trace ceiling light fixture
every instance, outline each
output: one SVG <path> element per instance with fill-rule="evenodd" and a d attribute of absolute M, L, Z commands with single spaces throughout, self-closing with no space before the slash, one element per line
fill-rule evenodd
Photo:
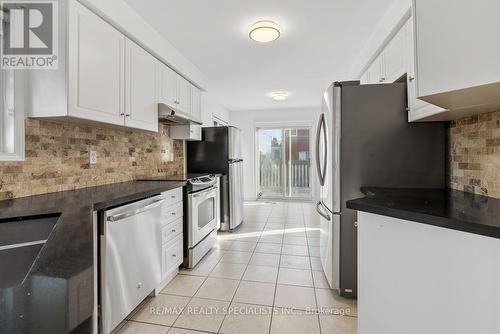
<path fill-rule="evenodd" d="M 289 93 L 284 91 L 278 91 L 276 92 L 271 92 L 270 95 L 273 100 L 280 101 L 287 99 L 289 97 Z"/>
<path fill-rule="evenodd" d="M 252 25 L 249 29 L 248 34 L 251 39 L 257 42 L 263 43 L 267 43 L 276 40 L 280 37 L 281 33 L 281 27 L 274 22 L 270 21 L 258 21 Z"/>

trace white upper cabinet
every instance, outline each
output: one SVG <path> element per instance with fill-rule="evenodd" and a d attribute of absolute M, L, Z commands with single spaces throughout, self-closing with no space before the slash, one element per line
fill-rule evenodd
<path fill-rule="evenodd" d="M 400 29 L 388 43 L 362 76 L 361 83 L 392 83 L 398 81 L 406 75 L 408 94 L 408 117 L 409 121 L 431 121 L 435 120 L 436 115 L 443 113 L 444 109 L 428 103 L 417 98 L 417 84 L 418 80 L 416 72 L 416 65 L 414 53 L 414 39 L 413 22 L 411 17 Z"/>
<path fill-rule="evenodd" d="M 499 40 L 500 22 L 498 15 L 500 11 L 500 1 L 490 0 L 465 1 L 443 0 L 413 0 L 413 15 L 415 19 L 416 39 L 416 58 L 418 82 L 417 87 L 417 93 L 419 97 L 427 101 L 451 110 L 444 115 L 444 119 L 451 119 L 500 108 L 500 68 L 499 63 L 500 45 Z"/>
<path fill-rule="evenodd" d="M 374 84 L 375 83 L 383 83 L 385 79 L 383 76 L 383 72 L 382 68 L 383 64 L 383 53 L 376 58 L 370 66 L 367 71 L 367 77 L 368 83 Z"/>
<path fill-rule="evenodd" d="M 194 120 L 201 122 L 202 115 L 201 98 L 201 90 L 195 86 L 164 64 L 159 64 L 159 75 L 160 84 L 158 101 L 170 107 L 171 109 L 181 111 L 191 115 Z"/>
<path fill-rule="evenodd" d="M 159 79 L 160 83 L 159 88 L 159 101 L 171 107 L 177 107 L 177 101 L 178 89 L 177 85 L 178 79 L 178 74 L 170 68 L 161 62 L 159 65 Z"/>
<path fill-rule="evenodd" d="M 160 71 L 159 69 L 160 78 L 159 101 L 167 105 L 172 109 L 181 111 L 187 113 L 191 113 L 191 102 L 192 87 L 191 83 L 164 64 L 160 64 Z"/>
<path fill-rule="evenodd" d="M 191 113 L 191 85 L 187 80 L 180 76 L 178 78 L 178 108 L 183 111 L 189 113 Z"/>
<path fill-rule="evenodd" d="M 362 75 L 360 79 L 361 84 L 368 84 L 370 83 L 369 72 L 367 71 L 365 71 Z"/>
<path fill-rule="evenodd" d="M 191 88 L 191 113 L 194 119 L 195 119 L 201 122 L 202 118 L 202 103 L 201 98 L 202 100 L 202 95 L 201 91 L 197 88 L 193 86 Z"/>
<path fill-rule="evenodd" d="M 166 103 L 169 107 L 188 113 L 192 113 L 192 104 L 196 115 L 200 113 L 197 98 L 192 98 L 192 91 L 198 96 L 199 90 L 144 49 L 76 0 L 59 1 L 59 68 L 54 70 L 34 70 L 26 71 L 26 102 L 27 114 L 31 117 L 68 117 L 96 122 L 119 125 L 158 132 L 158 102 Z"/>
<path fill-rule="evenodd" d="M 407 42 L 408 36 L 407 31 L 404 26 L 393 38 L 389 43 L 385 49 L 383 53 L 383 57 L 384 61 L 383 66 L 383 77 L 385 78 L 384 82 L 389 82 L 387 83 L 395 82 L 407 73 L 407 68 L 408 64 L 407 57 L 408 52 L 407 47 Z"/>
<path fill-rule="evenodd" d="M 125 37 L 119 32 L 79 3 L 70 2 L 69 6 L 68 49 L 68 95 L 69 105 L 68 112 L 69 116 L 112 124 L 123 124 L 124 106 L 123 94 L 124 84 L 124 51 Z"/>
<path fill-rule="evenodd" d="M 408 115 L 409 121 L 427 120 L 431 120 L 435 115 L 440 114 L 444 111 L 444 109 L 419 99 L 417 92 L 417 85 L 418 77 L 417 79 L 414 45 L 414 28 L 413 21 L 411 18 L 402 29 L 406 29 L 408 38 L 407 40 L 408 60 L 407 84 L 408 90 Z"/>
<path fill-rule="evenodd" d="M 158 61 L 151 55 L 135 43 L 127 39 L 126 41 L 125 68 L 126 87 L 125 116 L 125 126 L 153 131 L 158 131 L 157 76 Z"/>

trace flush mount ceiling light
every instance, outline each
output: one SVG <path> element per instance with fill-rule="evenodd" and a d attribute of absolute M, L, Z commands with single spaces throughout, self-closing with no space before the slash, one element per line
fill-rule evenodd
<path fill-rule="evenodd" d="M 287 99 L 289 97 L 289 93 L 284 91 L 277 91 L 275 92 L 271 92 L 270 95 L 273 100 L 280 101 Z"/>
<path fill-rule="evenodd" d="M 274 22 L 270 21 L 258 21 L 252 25 L 249 29 L 248 34 L 251 39 L 257 42 L 263 43 L 267 43 L 276 40 L 280 37 L 281 33 L 281 27 Z"/>

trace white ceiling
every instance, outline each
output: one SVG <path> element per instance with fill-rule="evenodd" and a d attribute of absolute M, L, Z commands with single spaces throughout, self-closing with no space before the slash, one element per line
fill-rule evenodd
<path fill-rule="evenodd" d="M 324 89 L 333 81 L 352 79 L 348 77 L 351 67 L 371 33 L 393 0 L 175 0 L 124 0 L 130 5 L 209 78 L 209 91 L 230 110 L 252 110 L 282 108 L 312 107 L 319 106 Z M 282 37 L 271 44 L 258 44 L 248 39 L 247 32 L 250 24 L 263 19 L 276 21 L 282 28 Z M 274 101 L 266 95 L 275 90 L 285 90 L 290 92 L 290 97 L 284 101 Z"/>

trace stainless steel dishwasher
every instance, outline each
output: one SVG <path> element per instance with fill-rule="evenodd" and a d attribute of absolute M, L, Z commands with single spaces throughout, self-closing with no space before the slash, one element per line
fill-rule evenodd
<path fill-rule="evenodd" d="M 104 212 L 101 221 L 100 243 L 101 259 L 101 332 L 105 334 L 109 333 L 160 284 L 161 280 L 161 229 L 161 205 L 166 199 L 161 195 L 142 200 Z"/>

